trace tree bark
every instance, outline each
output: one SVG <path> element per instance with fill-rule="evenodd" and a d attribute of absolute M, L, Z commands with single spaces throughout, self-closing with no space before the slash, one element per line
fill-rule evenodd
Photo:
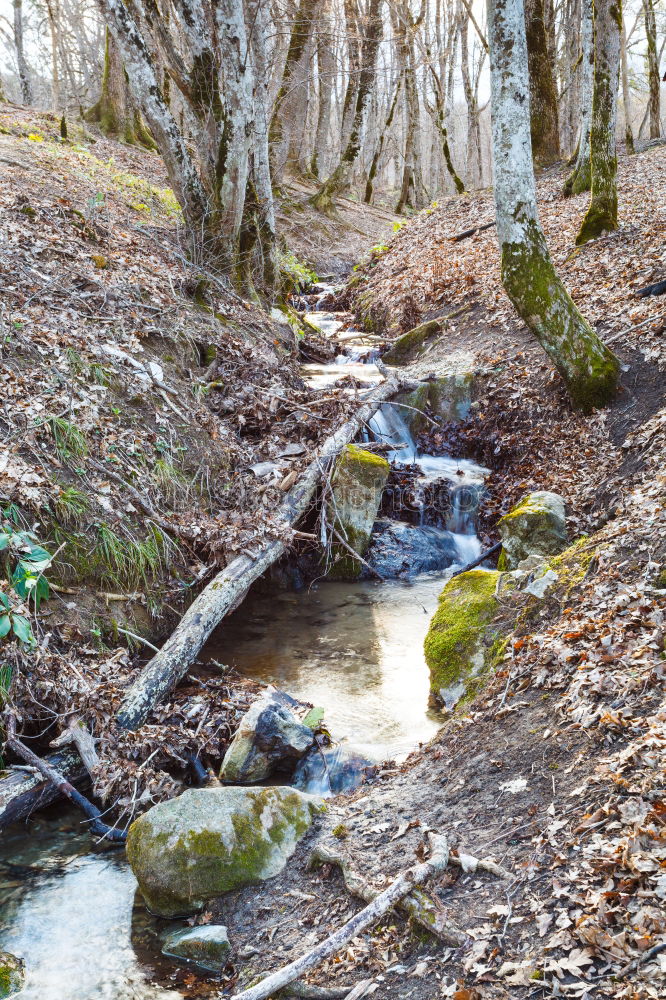
<path fill-rule="evenodd" d="M 632 110 L 628 67 L 626 30 L 623 18 L 621 37 L 621 73 L 623 100 L 624 121 L 625 127 L 625 143 L 627 153 L 631 155 L 635 154 L 635 149 L 633 133 L 631 121 L 632 117 Z M 657 77 L 657 103 L 659 99 L 659 80 Z"/>
<path fill-rule="evenodd" d="M 268 0 L 249 0 L 248 7 L 254 26 L 251 36 L 251 44 L 255 68 L 255 125 L 253 163 L 253 171 L 258 209 L 258 218 L 263 259 L 263 275 L 266 288 L 270 289 L 275 286 L 277 275 L 276 251 L 277 239 L 273 191 L 270 166 L 269 139 L 269 96 L 270 78 L 266 42 L 270 28 L 270 11 Z"/>
<path fill-rule="evenodd" d="M 530 91 L 530 113 L 532 152 L 535 165 L 542 167 L 551 165 L 560 158 L 558 104 L 557 89 L 555 83 L 553 64 L 549 53 L 544 14 L 544 0 L 525 0 L 525 15 Z"/>
<path fill-rule="evenodd" d="M 496 223 L 501 251 L 502 282 L 512 303 L 548 355 L 564 381 L 573 404 L 586 411 L 609 402 L 615 391 L 619 366 L 616 359 L 580 314 L 553 267 L 538 218 L 530 136 L 529 91 L 524 11 L 521 0 L 488 0 L 488 14 L 491 73 L 492 124 L 495 180 Z"/>
<path fill-rule="evenodd" d="M 14 13 L 13 18 L 13 27 L 18 71 L 21 89 L 22 98 L 24 105 L 31 105 L 33 102 L 33 94 L 31 77 L 24 50 L 22 0 L 12 0 Z"/>
<path fill-rule="evenodd" d="M 576 160 L 573 170 L 565 182 L 563 192 L 566 198 L 591 189 L 590 138 L 592 114 L 594 67 L 593 19 L 592 0 L 581 0 L 581 52 L 580 75 L 580 117 L 581 121 Z"/>
<path fill-rule="evenodd" d="M 594 0 L 593 10 L 594 42 L 594 86 L 590 140 L 591 146 L 591 201 L 576 241 L 579 245 L 617 228 L 617 178 L 616 131 L 622 14 L 620 0 Z"/>
<path fill-rule="evenodd" d="M 649 107 L 650 139 L 659 138 L 661 133 L 660 110 L 660 78 L 655 14 L 653 0 L 643 0 L 643 5 L 647 47 L 648 80 L 649 84 Z"/>
<path fill-rule="evenodd" d="M 378 170 L 379 164 L 384 147 L 387 135 L 391 127 L 397 106 L 401 88 L 401 78 L 398 77 L 394 92 L 383 127 L 380 132 L 369 170 L 366 185 L 364 196 L 364 203 L 371 204 L 373 195 L 374 183 Z"/>
<path fill-rule="evenodd" d="M 17 769 L 6 772 L 0 780 L 0 831 L 11 824 L 26 819 L 36 811 L 60 799 L 60 792 L 38 772 Z M 48 755 L 45 759 L 51 767 L 65 776 L 70 783 L 74 784 L 82 781 L 87 777 L 86 770 L 76 749 L 68 748 L 60 752 Z"/>
<path fill-rule="evenodd" d="M 279 539 L 268 543 L 255 559 L 245 555 L 239 556 L 215 577 L 192 604 L 171 636 L 143 670 L 125 697 L 118 713 L 118 723 L 123 729 L 135 729 L 143 723 L 153 707 L 165 697 L 185 674 L 213 630 L 228 612 L 242 601 L 250 585 L 287 550 L 288 542 Z M 300 480 L 289 492 L 276 514 L 286 533 L 308 509 L 320 478 L 345 444 L 354 438 L 382 401 L 397 392 L 398 382 L 393 377 L 376 389 L 371 399 L 322 446 L 317 457 L 308 467 Z"/>
<path fill-rule="evenodd" d="M 331 111 L 333 91 L 333 82 L 335 75 L 335 63 L 333 49 L 333 34 L 329 11 L 325 9 L 319 21 L 317 36 L 318 94 L 317 128 L 310 168 L 311 176 L 321 180 L 328 165 L 327 152 L 329 145 L 329 134 L 331 122 Z"/>
<path fill-rule="evenodd" d="M 121 139 L 129 144 L 139 143 L 150 149 L 155 149 L 155 144 L 142 121 L 140 112 L 133 102 L 127 77 L 116 41 L 107 26 L 105 34 L 105 48 L 103 72 L 100 98 L 86 114 L 86 120 L 97 123 L 104 134 Z"/>
<path fill-rule="evenodd" d="M 376 76 L 376 68 L 377 56 L 383 32 L 382 17 L 382 8 L 383 0 L 370 0 L 361 56 L 361 68 L 352 129 L 345 149 L 337 166 L 312 199 L 313 204 L 320 212 L 329 213 L 333 211 L 333 199 L 348 187 L 353 169 L 359 156 L 371 98 Z"/>

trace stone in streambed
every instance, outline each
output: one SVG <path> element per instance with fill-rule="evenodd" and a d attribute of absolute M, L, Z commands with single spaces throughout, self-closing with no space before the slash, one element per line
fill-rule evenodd
<path fill-rule="evenodd" d="M 538 556 L 546 559 L 561 552 L 566 548 L 567 542 L 564 499 L 555 493 L 544 491 L 538 491 L 527 495 L 506 515 L 498 523 L 503 546 L 498 565 L 501 570 L 514 570 L 520 562 L 532 556 Z"/>
<path fill-rule="evenodd" d="M 297 719 L 291 710 L 299 703 L 280 691 L 268 690 L 255 702 L 241 720 L 239 727 L 225 755 L 220 773 L 220 779 L 235 783 L 257 783 L 280 771 L 291 773 L 296 764 L 311 748 L 315 742 L 312 729 Z"/>
<path fill-rule="evenodd" d="M 163 917 L 181 916 L 200 910 L 206 901 L 238 888 L 259 883 L 280 873 L 311 824 L 313 817 L 323 806 L 320 800 L 288 787 L 221 787 L 189 790 L 173 800 L 160 803 L 138 818 L 130 827 L 126 846 L 128 859 L 146 902 L 152 912 Z"/>
<path fill-rule="evenodd" d="M 456 561 L 457 553 L 455 541 L 450 533 L 444 532 L 433 527 L 412 525 L 405 522 L 381 519 L 377 521 L 371 544 L 366 557 L 369 564 L 385 578 L 408 578 L 421 573 L 435 571 L 448 567 Z"/>
<path fill-rule="evenodd" d="M 21 990 L 23 986 L 25 978 L 24 962 L 21 959 L 8 952 L 0 951 L 0 1000 L 4 1000 Z"/>
<path fill-rule="evenodd" d="M 162 952 L 165 956 L 190 961 L 209 971 L 218 972 L 222 970 L 227 963 L 231 947 L 225 926 L 209 924 L 180 930 L 173 932 L 164 940 Z"/>
<path fill-rule="evenodd" d="M 387 364 L 398 366 L 405 365 L 417 354 L 427 341 L 441 333 L 444 321 L 440 319 L 433 319 L 420 324 L 398 338 L 384 355 L 382 360 Z"/>
<path fill-rule="evenodd" d="M 385 458 L 352 444 L 345 447 L 338 458 L 332 478 L 332 498 L 326 505 L 327 518 L 350 548 L 360 556 L 364 555 L 370 541 L 373 525 L 378 513 L 382 495 L 390 469 L 389 463 Z M 328 575 L 331 579 L 344 580 L 355 580 L 361 575 L 362 564 L 351 555 L 346 547 L 341 544 L 333 537 L 331 553 L 335 561 Z"/>

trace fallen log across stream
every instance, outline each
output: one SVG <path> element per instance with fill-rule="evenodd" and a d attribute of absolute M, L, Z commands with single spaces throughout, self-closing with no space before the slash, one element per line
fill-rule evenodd
<path fill-rule="evenodd" d="M 267 543 L 255 558 L 242 554 L 218 573 L 191 605 L 170 637 L 145 667 L 124 698 L 117 716 L 118 725 L 132 731 L 143 724 L 153 707 L 162 701 L 184 675 L 219 622 L 242 601 L 252 583 L 286 552 L 289 544 L 288 540 L 277 539 Z M 286 536 L 307 510 L 320 481 L 341 449 L 354 439 L 382 402 L 394 395 L 401 388 L 398 379 L 390 375 L 382 385 L 372 390 L 359 410 L 331 436 L 323 444 L 314 460 L 308 465 L 299 481 L 293 486 L 276 512 L 278 522 L 283 522 Z"/>
<path fill-rule="evenodd" d="M 19 820 L 25 820 L 36 811 L 60 799 L 61 793 L 51 782 L 33 768 L 12 768 L 0 773 L 0 830 Z M 49 766 L 67 778 L 71 784 L 79 783 L 87 777 L 86 769 L 77 750 L 72 747 L 68 747 L 62 751 L 48 755 L 45 759 Z"/>

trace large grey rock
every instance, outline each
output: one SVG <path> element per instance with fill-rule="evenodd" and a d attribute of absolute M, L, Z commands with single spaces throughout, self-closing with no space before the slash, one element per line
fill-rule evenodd
<path fill-rule="evenodd" d="M 544 491 L 537 491 L 526 496 L 507 514 L 499 521 L 499 529 L 503 545 L 498 567 L 503 570 L 514 570 L 521 561 L 532 556 L 547 558 L 563 551 L 567 544 L 567 540 L 564 499 L 555 493 Z"/>
<path fill-rule="evenodd" d="M 291 709 L 299 703 L 282 692 L 269 689 L 250 708 L 241 721 L 238 729 L 224 757 L 220 774 L 221 779 L 237 783 L 257 783 L 280 771 L 291 773 L 296 764 L 314 744 L 313 732 L 296 718 Z"/>
<path fill-rule="evenodd" d="M 328 747 L 315 749 L 298 764 L 293 780 L 295 787 L 312 794 L 327 796 L 350 791 L 360 785 L 373 765 L 370 761 L 351 750 L 344 747 Z"/>
<path fill-rule="evenodd" d="M 453 564 L 457 556 L 455 541 L 450 532 L 432 527 L 411 525 L 405 522 L 381 519 L 377 522 L 375 532 L 366 558 L 369 564 L 385 578 L 408 577 L 445 568 Z"/>
<path fill-rule="evenodd" d="M 389 463 L 385 458 L 352 444 L 346 446 L 338 458 L 332 478 L 332 499 L 326 507 L 328 521 L 334 524 L 336 530 L 354 552 L 363 557 L 370 541 L 373 525 L 378 512 L 384 487 L 390 470 Z M 332 554 L 335 559 L 329 576 L 334 579 L 356 579 L 361 575 L 362 564 L 349 553 L 349 549 L 333 539 Z"/>
<path fill-rule="evenodd" d="M 0 951 L 0 1000 L 5 1000 L 22 989 L 25 978 L 24 964 L 21 959 L 8 952 Z"/>
<path fill-rule="evenodd" d="M 129 862 L 148 906 L 157 915 L 167 917 L 185 915 L 201 909 L 205 901 L 237 888 L 258 883 L 279 873 L 310 826 L 314 815 L 322 806 L 320 801 L 293 788 L 276 786 L 259 788 L 224 787 L 188 790 L 176 799 L 160 803 L 138 818 L 130 827 L 126 846 Z"/>
<path fill-rule="evenodd" d="M 169 957 L 182 959 L 193 962 L 205 969 L 215 972 L 221 971 L 227 963 L 231 947 L 225 925 L 206 925 L 178 930 L 168 935 L 163 944 L 162 953 Z"/>

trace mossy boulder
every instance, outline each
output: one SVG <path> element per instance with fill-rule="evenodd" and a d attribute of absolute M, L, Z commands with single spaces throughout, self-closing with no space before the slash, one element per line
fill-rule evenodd
<path fill-rule="evenodd" d="M 292 711 L 299 704 L 287 695 L 276 690 L 268 690 L 253 704 L 241 720 L 239 727 L 225 754 L 220 774 L 221 779 L 235 783 L 254 783 L 264 780 L 277 772 L 292 773 L 297 763 L 316 743 L 312 729 L 299 721 Z"/>
<path fill-rule="evenodd" d="M 546 559 L 561 552 L 567 546 L 567 541 L 564 499 L 557 494 L 545 491 L 537 491 L 526 496 L 507 514 L 499 521 L 499 529 L 503 545 L 502 551 L 498 565 L 500 569 L 514 570 L 523 559 L 533 556 L 540 556 Z"/>
<path fill-rule="evenodd" d="M 512 586 L 511 575 L 477 569 L 453 577 L 445 586 L 440 596 L 438 609 L 433 617 L 424 643 L 425 655 L 430 673 L 431 700 L 450 709 L 470 690 L 473 681 L 492 665 L 493 653 L 501 636 L 499 627 L 494 627 L 493 620 L 500 610 L 496 594 L 500 577 L 505 586 Z"/>
<path fill-rule="evenodd" d="M 398 338 L 384 355 L 382 360 L 388 364 L 399 366 L 407 364 L 422 347 L 428 341 L 440 333 L 443 327 L 442 320 L 434 319 L 420 324 Z"/>
<path fill-rule="evenodd" d="M 199 911 L 206 901 L 238 888 L 258 883 L 282 871 L 298 842 L 310 827 L 314 814 L 322 807 L 319 800 L 289 787 L 276 786 L 259 788 L 226 787 L 188 790 L 175 799 L 160 803 L 138 818 L 130 827 L 127 842 L 127 856 L 147 905 L 153 913 L 163 917 L 175 917 Z"/>
<path fill-rule="evenodd" d="M 406 424 L 414 438 L 428 427 L 428 423 L 425 412 L 429 406 L 429 399 L 430 387 L 428 383 L 422 383 L 412 390 L 398 394 L 393 401 L 397 406 L 397 411 Z"/>
<path fill-rule="evenodd" d="M 338 458 L 332 479 L 332 499 L 327 505 L 327 518 L 352 550 L 362 557 L 368 546 L 390 468 L 389 462 L 383 457 L 355 445 L 347 445 Z M 332 549 L 334 563 L 329 574 L 331 578 L 341 580 L 352 580 L 361 576 L 362 564 L 351 555 L 346 547 L 335 542 L 334 538 Z"/>
<path fill-rule="evenodd" d="M 457 422 L 466 418 L 470 411 L 472 400 L 472 392 L 474 377 L 472 373 L 452 374 L 435 379 L 429 383 L 429 404 L 433 414 L 448 422 Z"/>
<path fill-rule="evenodd" d="M 178 930 L 169 934 L 163 943 L 162 953 L 168 957 L 190 961 L 209 971 L 218 972 L 222 970 L 227 962 L 231 947 L 225 926 L 211 924 Z"/>
<path fill-rule="evenodd" d="M 24 962 L 21 959 L 8 952 L 0 951 L 0 1000 L 4 1000 L 21 990 L 23 986 L 25 978 Z"/>

